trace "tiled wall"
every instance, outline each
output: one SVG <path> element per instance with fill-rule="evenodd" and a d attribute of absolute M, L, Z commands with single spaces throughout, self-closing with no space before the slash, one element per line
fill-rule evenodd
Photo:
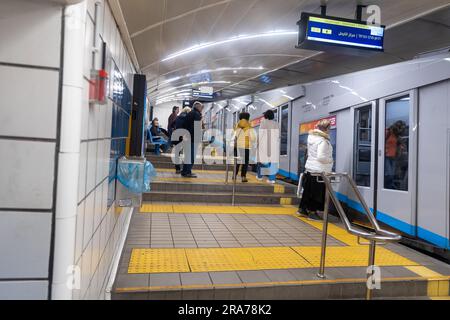
<path fill-rule="evenodd" d="M 126 140 L 128 134 L 131 109 L 132 74 L 134 70 L 124 46 L 118 29 L 108 5 L 103 0 L 99 10 L 98 33 L 96 37 L 107 44 L 106 69 L 109 75 L 109 85 L 107 105 L 88 104 L 88 79 L 92 65 L 92 47 L 94 39 L 95 13 L 94 0 L 89 0 L 87 13 L 85 51 L 85 91 L 83 107 L 79 184 L 75 258 L 76 263 L 81 269 L 81 290 L 74 290 L 74 299 L 103 299 L 108 279 L 108 272 L 130 209 L 122 209 L 115 206 L 116 177 L 117 159 L 125 154 Z M 101 59 L 95 59 L 95 69 L 101 68 Z"/>
<path fill-rule="evenodd" d="M 60 61 L 62 7 L 27 1 L 3 0 L 0 3 L 0 170 L 0 299 L 47 299 L 50 275 L 49 270 L 51 251 L 51 230 L 54 213 L 54 187 L 58 129 Z"/>
<path fill-rule="evenodd" d="M 0 299 L 47 299 L 49 295 L 52 257 L 52 227 L 55 217 L 55 185 L 59 137 L 60 83 L 60 64 L 63 9 L 58 5 L 45 2 L 2 0 L 0 6 L 0 222 Z M 110 94 L 107 105 L 88 104 L 88 82 L 91 68 L 99 69 L 101 65 L 101 54 L 92 62 L 95 14 L 94 0 L 87 0 L 87 11 L 85 45 L 84 88 L 78 202 L 74 263 L 81 268 L 81 288 L 74 291 L 74 299 L 102 299 L 108 279 L 108 273 L 130 210 L 117 208 L 115 204 L 115 165 L 117 158 L 124 154 L 131 103 L 132 77 L 134 71 L 111 12 L 105 0 L 101 1 L 97 38 L 106 42 L 111 53 L 108 69 L 110 76 Z"/>

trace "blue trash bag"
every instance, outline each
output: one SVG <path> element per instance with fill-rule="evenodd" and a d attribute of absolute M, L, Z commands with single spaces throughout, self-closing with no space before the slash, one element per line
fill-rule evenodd
<path fill-rule="evenodd" d="M 144 163 L 123 160 L 119 161 L 118 168 L 118 178 L 119 182 L 125 186 L 130 192 L 139 194 L 140 193 L 145 193 L 151 191 L 151 183 L 156 176 L 156 171 L 153 165 L 148 161 Z"/>

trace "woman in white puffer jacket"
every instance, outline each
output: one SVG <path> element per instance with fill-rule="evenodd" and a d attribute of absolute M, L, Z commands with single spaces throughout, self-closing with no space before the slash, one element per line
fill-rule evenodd
<path fill-rule="evenodd" d="M 317 126 L 316 128 L 309 133 L 308 142 L 308 156 L 302 183 L 303 187 L 303 194 L 298 214 L 307 216 L 312 220 L 318 220 L 322 219 L 316 214 L 320 211 L 324 211 L 325 193 L 325 184 L 317 182 L 317 177 L 314 177 L 310 174 L 319 173 L 331 173 L 334 164 L 333 157 L 333 148 L 330 140 L 329 131 L 332 123 L 328 120 L 322 120 Z"/>

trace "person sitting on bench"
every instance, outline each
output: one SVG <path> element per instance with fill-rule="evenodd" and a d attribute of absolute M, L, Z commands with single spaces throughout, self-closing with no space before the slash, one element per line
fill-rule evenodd
<path fill-rule="evenodd" d="M 152 121 L 152 125 L 150 129 L 150 132 L 153 138 L 153 142 L 156 143 L 160 144 L 160 147 L 165 154 L 168 150 L 170 146 L 168 135 L 168 132 L 164 129 L 159 127 L 159 122 L 158 118 L 156 118 Z"/>

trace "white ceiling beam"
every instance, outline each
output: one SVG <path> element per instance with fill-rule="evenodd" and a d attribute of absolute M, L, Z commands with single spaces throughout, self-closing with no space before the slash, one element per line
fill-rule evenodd
<path fill-rule="evenodd" d="M 214 3 L 209 5 L 203 6 L 193 10 L 189 11 L 177 16 L 168 19 L 164 19 L 164 20 L 149 26 L 132 34 L 131 33 L 131 38 L 134 38 L 138 36 L 143 33 L 167 23 L 170 22 L 174 21 L 199 12 L 205 10 L 231 2 L 235 1 L 237 0 L 222 0 L 222 1 Z"/>

